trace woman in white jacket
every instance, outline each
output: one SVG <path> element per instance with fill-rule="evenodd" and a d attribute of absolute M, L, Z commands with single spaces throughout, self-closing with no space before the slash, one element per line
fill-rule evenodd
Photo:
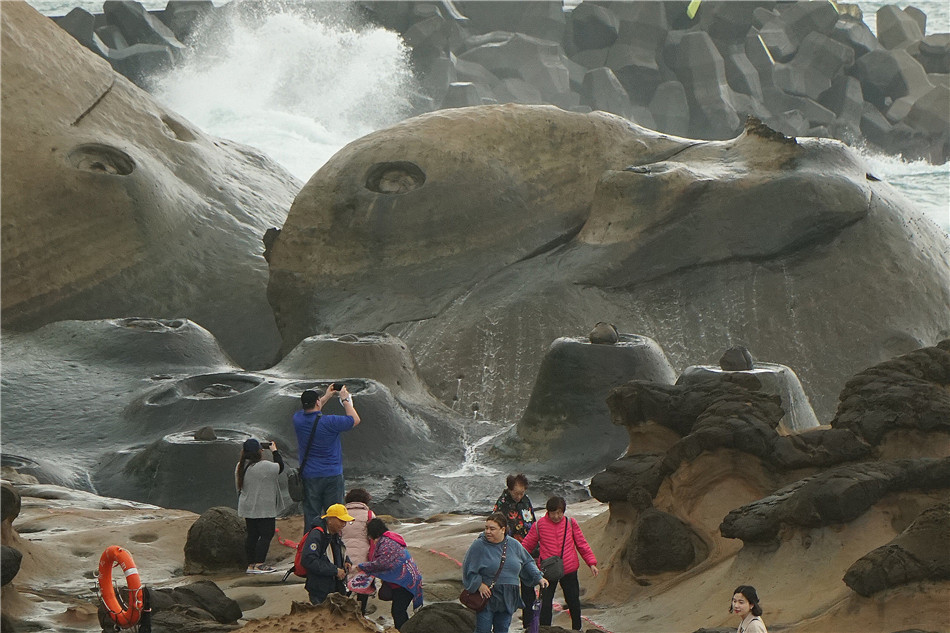
<path fill-rule="evenodd" d="M 741 620 L 736 633 L 768 633 L 761 616 L 763 612 L 759 604 L 759 600 L 755 587 L 744 585 L 736 588 L 731 603 L 730 612 L 736 614 Z"/>
<path fill-rule="evenodd" d="M 347 586 L 350 587 L 350 581 L 360 573 L 357 566 L 369 559 L 371 542 L 367 534 L 367 523 L 376 516 L 368 505 L 371 500 L 371 496 L 364 488 L 354 488 L 347 493 L 344 500 L 347 513 L 355 519 L 345 525 L 341 534 L 345 545 L 347 554 L 352 564 L 347 577 Z M 365 614 L 370 593 L 357 593 L 357 598 L 361 606 L 362 613 Z"/>
<path fill-rule="evenodd" d="M 271 541 L 275 533 L 277 509 L 278 485 L 278 475 L 284 470 L 284 465 L 275 443 L 271 442 L 263 444 L 272 451 L 274 461 L 264 460 L 262 445 L 257 439 L 251 438 L 244 442 L 241 458 L 235 469 L 235 481 L 238 494 L 238 515 L 245 519 L 247 533 L 245 547 L 248 564 L 246 574 L 260 574 L 278 571 L 274 568 L 264 564 Z"/>

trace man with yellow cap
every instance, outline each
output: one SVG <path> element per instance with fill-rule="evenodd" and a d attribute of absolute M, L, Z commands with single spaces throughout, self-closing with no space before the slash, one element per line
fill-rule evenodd
<path fill-rule="evenodd" d="M 306 587 L 312 604 L 321 604 L 331 592 L 346 593 L 345 578 L 351 566 L 351 562 L 345 553 L 345 547 L 341 535 L 343 527 L 354 519 L 342 504 L 334 504 L 329 506 L 322 517 L 324 525 L 317 525 L 308 533 L 301 555 L 301 563 L 307 571 Z"/>

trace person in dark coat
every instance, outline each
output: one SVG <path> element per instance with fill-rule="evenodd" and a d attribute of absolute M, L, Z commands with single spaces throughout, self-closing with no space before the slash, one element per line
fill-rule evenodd
<path fill-rule="evenodd" d="M 343 504 L 332 504 L 322 517 L 324 525 L 313 528 L 308 534 L 301 555 L 301 563 L 307 572 L 306 587 L 312 604 L 321 604 L 330 593 L 346 593 L 345 578 L 352 565 L 345 553 L 345 547 L 341 535 L 344 526 L 355 519 L 347 513 Z"/>
<path fill-rule="evenodd" d="M 493 512 L 504 514 L 507 520 L 508 534 L 521 543 L 536 521 L 536 517 L 531 500 L 526 493 L 529 483 L 527 477 L 522 473 L 513 475 L 509 475 L 506 480 L 506 488 L 499 497 L 494 506 Z M 535 597 L 535 591 L 533 587 L 524 583 L 520 586 L 522 599 L 525 606 L 522 611 L 522 622 L 523 628 L 527 628 L 531 617 L 531 610 Z"/>

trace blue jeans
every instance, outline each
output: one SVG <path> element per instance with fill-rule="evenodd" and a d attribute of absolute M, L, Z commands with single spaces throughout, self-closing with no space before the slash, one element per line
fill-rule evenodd
<path fill-rule="evenodd" d="M 329 506 L 338 503 L 343 503 L 344 495 L 344 479 L 342 474 L 334 476 L 310 478 L 303 479 L 304 494 L 303 503 L 303 509 L 305 524 L 304 530 L 305 532 L 318 523 L 321 517 Z"/>
<path fill-rule="evenodd" d="M 476 613 L 476 624 L 475 633 L 508 633 L 513 614 L 509 612 L 494 612 L 486 608 Z"/>

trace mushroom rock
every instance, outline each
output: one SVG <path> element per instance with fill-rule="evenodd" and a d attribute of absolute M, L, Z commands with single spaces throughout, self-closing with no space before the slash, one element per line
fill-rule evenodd
<path fill-rule="evenodd" d="M 787 138 L 754 121 L 735 140 L 704 142 L 661 135 L 602 112 L 582 114 L 549 107 L 510 105 L 451 109 L 422 115 L 354 141 L 323 166 L 301 190 L 271 251 L 268 293 L 287 351 L 313 333 L 362 330 L 397 334 L 413 351 L 423 378 L 439 399 L 489 419 L 514 420 L 526 405 L 532 389 L 524 368 L 539 367 L 550 342 L 567 331 L 585 332 L 596 320 L 614 323 L 623 331 L 643 333 L 662 345 L 673 366 L 685 366 L 689 357 L 722 353 L 715 341 L 741 340 L 764 358 L 781 358 L 796 371 L 819 418 L 832 415 L 836 386 L 860 368 L 945 338 L 950 329 L 950 265 L 945 234 L 906 208 L 888 184 L 869 178 L 864 159 L 837 141 Z"/>
<path fill-rule="evenodd" d="M 279 365 L 266 372 L 249 372 L 235 366 L 208 331 L 185 319 L 134 319 L 55 322 L 28 333 L 3 332 L 3 394 L 4 446 L 3 465 L 43 482 L 96 490 L 103 494 L 198 512 L 233 497 L 233 472 L 244 438 L 273 439 L 291 464 L 295 461 L 297 440 L 290 421 L 305 388 L 327 389 L 331 382 L 345 382 L 354 395 L 364 421 L 356 432 L 343 435 L 344 467 L 366 477 L 360 483 L 378 495 L 397 474 L 408 478 L 417 512 L 444 501 L 445 491 L 422 497 L 417 493 L 427 487 L 417 479 L 463 462 L 463 436 L 488 430 L 463 431 L 467 421 L 429 394 L 416 374 L 414 361 L 405 343 L 390 335 L 366 334 L 308 338 Z M 40 403 L 53 398 L 62 416 L 52 416 Z M 341 405 L 334 399 L 325 406 L 326 413 L 343 414 Z M 418 456 L 407 467 L 406 454 Z"/>
<path fill-rule="evenodd" d="M 541 364 L 527 408 L 515 428 L 494 442 L 493 449 L 496 455 L 516 457 L 524 463 L 531 463 L 536 471 L 572 478 L 591 474 L 622 454 L 626 446 L 626 432 L 612 424 L 607 404 L 607 396 L 611 389 L 634 377 L 662 383 L 672 383 L 674 374 L 660 346 L 650 338 L 622 333 L 615 345 L 596 344 L 585 338 L 559 338 L 552 343 Z"/>
<path fill-rule="evenodd" d="M 780 396 L 783 409 L 785 413 L 779 424 L 780 431 L 785 434 L 798 433 L 805 430 L 818 427 L 819 423 L 798 378 L 790 368 L 780 364 L 759 362 L 754 368 L 744 372 L 757 378 L 764 392 Z M 688 384 L 704 381 L 714 381 L 722 379 L 729 372 L 714 366 L 698 365 L 686 368 L 677 380 L 677 384 Z"/>
<path fill-rule="evenodd" d="M 280 226 L 300 183 L 254 149 L 208 136 L 117 73 L 106 62 L 25 3 L 9 3 L 3 10 L 2 219 L 3 246 L 2 313 L 4 329 L 28 330 L 53 321 L 136 315 L 172 316 L 183 314 L 211 330 L 240 363 L 258 368 L 274 361 L 280 339 L 266 297 L 267 272 L 260 239 L 268 227 Z"/>

